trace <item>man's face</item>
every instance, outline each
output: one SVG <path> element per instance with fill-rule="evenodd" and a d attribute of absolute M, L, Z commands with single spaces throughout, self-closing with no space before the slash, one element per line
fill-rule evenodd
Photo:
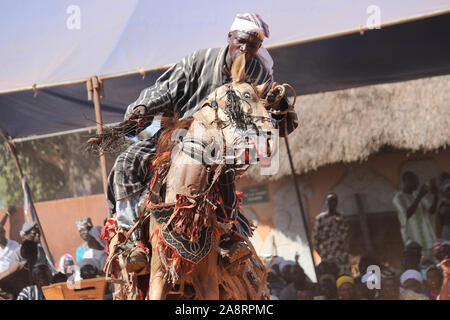
<path fill-rule="evenodd" d="M 335 211 L 337 207 L 338 201 L 337 195 L 333 194 L 327 196 L 327 203 L 329 210 L 334 211 Z"/>
<path fill-rule="evenodd" d="M 29 232 L 24 235 L 23 240 L 30 240 L 36 242 L 34 243 L 39 243 L 40 241 L 40 232 L 38 228 L 36 227 L 32 229 Z"/>
<path fill-rule="evenodd" d="M 233 31 L 228 34 L 229 52 L 232 62 L 234 62 L 237 56 L 241 54 L 241 53 L 245 53 L 246 63 L 252 60 L 261 46 L 262 42 L 257 36 L 245 32 L 239 31 Z"/>
<path fill-rule="evenodd" d="M 346 282 L 341 285 L 338 290 L 339 297 L 344 300 L 353 300 L 355 297 L 355 288 L 353 284 L 348 282 Z"/>
<path fill-rule="evenodd" d="M 80 268 L 80 275 L 82 279 L 91 279 L 96 277 L 97 275 L 97 269 L 93 266 L 89 264 L 87 264 Z"/>
<path fill-rule="evenodd" d="M 419 180 L 417 176 L 418 175 L 412 174 L 410 175 L 409 175 L 405 178 L 405 182 L 404 182 L 407 188 L 414 191 L 415 190 L 419 187 Z"/>
<path fill-rule="evenodd" d="M 42 266 L 36 271 L 35 276 L 35 281 L 37 286 L 40 287 L 49 285 L 51 281 L 49 271 L 47 267 Z"/>
<path fill-rule="evenodd" d="M 443 278 L 442 273 L 438 270 L 432 269 L 427 272 L 427 278 L 426 282 L 428 287 L 435 291 L 435 292 L 440 290 L 442 284 Z"/>
<path fill-rule="evenodd" d="M 84 241 L 88 241 L 89 237 L 89 232 L 91 228 L 88 224 L 84 224 L 79 230 L 79 233 L 81 237 Z"/>
<path fill-rule="evenodd" d="M 70 260 L 65 260 L 63 266 L 65 275 L 66 274 L 72 274 L 73 272 L 74 271 L 70 271 L 69 268 L 74 265 L 74 261 Z"/>
<path fill-rule="evenodd" d="M 398 299 L 400 287 L 398 281 L 395 279 L 384 279 L 386 280 L 382 280 L 381 290 L 381 294 L 384 299 Z"/>
<path fill-rule="evenodd" d="M 421 291 L 421 287 L 422 287 L 420 282 L 414 279 L 407 279 L 403 285 L 404 288 L 407 289 L 411 290 L 417 293 L 420 293 Z"/>

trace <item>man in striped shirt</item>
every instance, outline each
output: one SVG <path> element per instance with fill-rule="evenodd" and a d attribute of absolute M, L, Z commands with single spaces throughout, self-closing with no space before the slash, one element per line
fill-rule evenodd
<path fill-rule="evenodd" d="M 223 48 L 212 48 L 195 51 L 171 67 L 158 79 L 154 85 L 143 90 L 137 100 L 128 106 L 125 116 L 126 121 L 133 115 L 157 112 L 165 116 L 172 116 L 176 115 L 181 119 L 190 117 L 202 107 L 202 101 L 215 89 L 231 81 L 230 70 L 233 62 L 239 54 L 245 54 L 246 63 L 245 71 L 250 81 L 256 84 L 261 84 L 267 82 L 274 84 L 272 67 L 273 62 L 268 52 L 262 45 L 264 38 L 269 36 L 268 25 L 256 14 L 250 14 L 238 14 L 231 27 L 228 37 L 228 45 Z M 149 161 L 155 152 L 159 131 L 154 137 L 146 141 L 137 142 L 118 157 L 109 177 L 108 199 L 111 209 L 116 212 L 119 226 L 127 230 L 135 224 L 139 216 L 138 203 L 142 192 L 145 188 L 148 180 L 148 167 Z M 272 116 L 273 124 L 279 131 L 281 137 L 286 136 L 296 128 L 298 124 L 296 113 L 292 111 L 280 116 Z M 270 102 L 276 97 L 277 92 L 273 89 L 274 85 L 269 85 L 266 90 L 265 95 Z M 287 98 L 283 97 L 280 102 L 270 106 L 273 108 L 283 110 L 288 108 Z M 139 235 L 134 233 L 132 237 L 138 241 Z"/>

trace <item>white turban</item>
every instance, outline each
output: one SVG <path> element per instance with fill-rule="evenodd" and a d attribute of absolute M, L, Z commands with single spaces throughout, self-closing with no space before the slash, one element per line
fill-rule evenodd
<path fill-rule="evenodd" d="M 401 285 L 403 285 L 406 281 L 410 279 L 414 279 L 420 282 L 421 283 L 423 282 L 423 278 L 420 272 L 416 270 L 412 269 L 408 269 L 401 275 L 400 280 Z"/>
<path fill-rule="evenodd" d="M 266 36 L 267 39 L 270 34 L 268 25 L 266 24 L 258 14 L 245 13 L 243 14 L 237 14 L 231 26 L 230 31 L 242 31 L 248 33 L 254 33 L 262 42 Z M 260 59 L 269 72 L 272 73 L 273 61 L 268 51 L 262 45 L 258 50 L 257 54 Z"/>
<path fill-rule="evenodd" d="M 229 31 L 241 31 L 249 33 L 254 33 L 263 41 L 265 37 L 269 37 L 270 34 L 268 26 L 262 19 L 258 14 L 245 13 L 243 14 L 237 14 L 233 23 Z"/>

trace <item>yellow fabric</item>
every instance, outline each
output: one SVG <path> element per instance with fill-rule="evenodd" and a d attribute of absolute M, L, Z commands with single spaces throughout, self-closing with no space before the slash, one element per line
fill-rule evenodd
<path fill-rule="evenodd" d="M 344 283 L 348 283 L 346 282 L 354 284 L 354 279 L 350 276 L 343 276 L 339 277 L 336 281 L 336 285 L 338 289 L 339 289 L 339 287 Z"/>

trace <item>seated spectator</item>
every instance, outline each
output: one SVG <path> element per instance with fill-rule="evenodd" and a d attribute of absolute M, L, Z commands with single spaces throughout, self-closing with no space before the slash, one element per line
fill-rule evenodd
<path fill-rule="evenodd" d="M 351 276 L 347 275 L 341 275 L 336 281 L 336 286 L 339 300 L 356 300 L 356 293 L 354 284 L 354 280 Z"/>
<path fill-rule="evenodd" d="M 78 265 L 80 268 L 80 275 L 81 279 L 85 280 L 86 279 L 91 279 L 95 278 L 99 275 L 99 271 L 96 266 L 96 261 L 93 259 L 82 259 Z"/>
<path fill-rule="evenodd" d="M 314 284 L 312 283 L 307 283 L 309 284 L 305 284 L 305 285 L 302 289 L 298 291 L 297 296 L 297 300 L 313 300 L 314 294 Z"/>
<path fill-rule="evenodd" d="M 387 268 L 383 268 L 381 275 L 381 288 L 379 292 L 378 300 L 399 300 L 400 292 L 400 282 L 397 276 L 391 269 Z"/>
<path fill-rule="evenodd" d="M 319 277 L 319 296 L 323 296 L 325 300 L 334 300 L 338 298 L 337 290 L 336 285 L 336 280 L 334 276 L 330 274 L 326 274 Z"/>
<path fill-rule="evenodd" d="M 38 252 L 38 257 L 36 263 L 40 263 L 47 264 L 51 270 L 56 271 L 56 268 L 52 264 L 48 258 L 43 248 L 40 243 L 40 239 L 41 233 L 37 223 L 31 222 L 25 222 L 22 227 L 20 234 L 22 242 L 28 240 L 33 241 L 37 244 Z M 20 247 L 15 250 L 12 259 L 13 263 L 19 263 L 22 259 Z"/>
<path fill-rule="evenodd" d="M 402 288 L 402 292 L 400 294 L 400 300 L 431 300 L 423 294 L 422 295 L 422 290 L 423 278 L 420 272 L 414 269 L 408 269 L 401 275 L 400 280 L 400 284 Z"/>
<path fill-rule="evenodd" d="M 68 276 L 65 274 L 61 272 L 57 272 L 54 276 L 53 274 L 53 279 L 52 283 L 59 283 L 66 282 L 68 280 Z"/>
<path fill-rule="evenodd" d="M 33 279 L 35 284 L 30 286 L 25 287 L 18 295 L 17 300 L 46 300 L 44 295 L 42 291 L 42 287 L 47 286 L 51 284 L 51 278 L 52 280 L 51 272 L 47 264 L 38 264 L 33 265 L 32 273 Z"/>
<path fill-rule="evenodd" d="M 292 261 L 285 261 L 280 267 L 282 275 L 286 283 L 285 287 L 281 291 L 279 296 L 280 300 L 296 300 L 298 296 L 298 291 L 304 287 L 306 283 L 306 276 L 303 269 L 296 263 Z"/>
<path fill-rule="evenodd" d="M 59 272 L 64 274 L 68 277 L 74 273 L 73 267 L 75 264 L 73 257 L 69 254 L 65 254 L 60 258 L 59 263 Z"/>
<path fill-rule="evenodd" d="M 441 288 L 443 281 L 443 274 L 442 272 L 439 268 L 435 266 L 431 266 L 426 270 L 425 275 L 425 294 L 432 300 L 436 300 L 440 293 Z"/>
<path fill-rule="evenodd" d="M 22 260 L 8 268 L 7 270 L 0 274 L 0 296 L 7 299 L 16 299 L 21 290 L 26 287 L 34 284 L 31 270 L 37 259 L 37 244 L 33 241 L 29 240 L 25 240 L 20 247 L 20 253 Z"/>
<path fill-rule="evenodd" d="M 20 246 L 16 241 L 7 239 L 6 236 L 5 230 L 2 224 L 0 224 L 0 273 L 1 273 L 7 270 L 14 262 L 12 258 L 15 250 Z"/>
<path fill-rule="evenodd" d="M 327 300 L 333 300 L 337 299 L 338 295 L 337 296 L 336 280 L 339 272 L 339 268 L 337 264 L 332 259 L 328 259 L 323 261 L 318 265 L 317 269 L 318 277 L 319 277 L 318 282 L 318 286 L 317 293 L 319 297 L 322 297 Z"/>
<path fill-rule="evenodd" d="M 367 271 L 370 266 L 378 266 L 381 270 L 382 266 L 379 259 L 376 255 L 372 254 L 373 255 L 366 255 L 361 257 L 358 266 L 359 271 L 360 275 L 355 278 L 355 286 L 356 294 L 360 299 L 365 300 L 374 300 L 377 293 L 377 289 L 370 289 L 367 284 L 368 282 L 372 283 L 376 283 L 381 280 L 377 278 L 376 274 L 372 273 L 373 272 L 368 273 Z"/>
<path fill-rule="evenodd" d="M 81 246 L 77 248 L 76 255 L 76 259 L 79 264 L 82 259 L 93 259 L 95 267 L 99 270 L 103 270 L 103 268 L 107 255 L 105 251 L 106 247 L 106 240 L 100 240 L 101 232 L 101 226 L 96 226 L 94 227 L 90 218 L 84 218 L 76 222 L 77 227 L 81 238 L 85 241 Z"/>

